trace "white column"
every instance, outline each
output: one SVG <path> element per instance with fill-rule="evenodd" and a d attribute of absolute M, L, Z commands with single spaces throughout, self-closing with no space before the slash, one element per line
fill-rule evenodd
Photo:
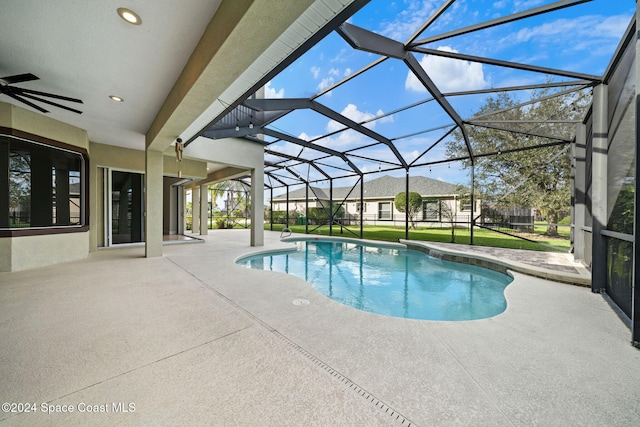
<path fill-rule="evenodd" d="M 200 227 L 200 186 L 196 186 L 192 188 L 192 233 L 194 234 L 199 233 Z"/>
<path fill-rule="evenodd" d="M 264 246 L 264 169 L 261 167 L 252 170 L 251 175 L 251 246 Z"/>
<path fill-rule="evenodd" d="M 208 185 L 204 185 L 200 186 L 200 235 L 208 235 Z"/>
<path fill-rule="evenodd" d="M 163 230 L 163 153 L 160 151 L 149 150 L 147 149 L 145 153 L 145 238 L 145 257 L 155 257 L 162 256 Z"/>

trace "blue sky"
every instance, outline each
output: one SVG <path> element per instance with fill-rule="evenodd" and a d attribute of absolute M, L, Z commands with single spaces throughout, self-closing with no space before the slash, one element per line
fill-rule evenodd
<path fill-rule="evenodd" d="M 635 0 L 595 0 L 558 11 L 425 45 L 430 48 L 589 74 L 601 75 L 606 68 L 635 10 Z M 357 122 L 362 122 L 430 97 L 400 60 L 387 59 L 369 71 L 319 97 L 318 101 Z M 377 55 L 354 50 L 337 34 L 333 32 L 272 80 L 266 88 L 266 97 L 279 98 L 308 97 L 317 94 L 377 59 Z M 442 92 L 450 92 L 546 82 L 548 76 L 481 64 L 416 54 L 417 58 Z M 412 161 L 450 128 L 452 121 L 433 101 L 407 111 L 401 112 L 370 122 L 366 126 L 394 140 L 403 157 L 408 161 Z M 353 24 L 405 43 L 423 23 L 445 0 L 373 0 L 348 20 Z M 417 39 L 424 38 L 555 2 L 551 0 L 459 0 Z M 342 127 L 325 117 L 311 111 L 295 111 L 277 122 L 271 127 L 298 137 L 309 140 Z M 378 145 L 352 153 L 382 160 L 376 163 L 354 156 L 350 158 L 364 171 L 384 170 L 397 160 L 386 146 Z M 374 141 L 352 131 L 344 131 L 316 143 L 341 151 L 369 144 Z M 468 174 L 454 165 L 441 165 L 414 172 L 455 183 L 468 184 Z M 451 102 L 464 118 L 471 117 L 487 95 L 450 98 Z M 268 147 L 272 150 L 297 155 L 301 147 L 281 142 Z M 435 160 L 444 158 L 444 144 L 440 144 L 422 159 Z M 294 169 L 304 176 L 315 177 L 307 167 L 299 166 Z M 346 166 L 339 160 L 332 159 L 325 162 L 340 167 Z M 322 155 L 305 150 L 305 156 L 313 158 Z M 423 131 L 440 127 L 444 128 L 428 132 Z M 330 173 L 341 174 L 337 168 Z M 390 174 L 405 174 L 401 171 Z"/>

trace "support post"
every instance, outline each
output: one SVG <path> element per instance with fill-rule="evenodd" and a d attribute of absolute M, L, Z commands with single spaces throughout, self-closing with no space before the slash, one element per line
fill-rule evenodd
<path fill-rule="evenodd" d="M 194 234 L 199 233 L 200 229 L 200 187 L 195 185 L 192 189 L 192 233 Z"/>
<path fill-rule="evenodd" d="M 269 217 L 270 223 L 270 231 L 273 231 L 273 187 L 271 187 L 270 190 L 270 219 Z"/>
<path fill-rule="evenodd" d="M 200 226 L 199 235 L 208 235 L 209 214 L 209 208 L 208 199 L 209 197 L 208 186 L 209 185 L 205 184 L 200 186 Z"/>
<path fill-rule="evenodd" d="M 329 185 L 330 183 L 329 192 L 329 235 L 332 236 L 333 234 L 333 222 L 334 218 L 333 203 L 333 180 L 329 178 Z"/>
<path fill-rule="evenodd" d="M 574 164 L 573 185 L 573 234 L 574 256 L 575 260 L 585 260 L 585 238 L 586 196 L 586 125 L 578 124 L 576 130 L 576 138 L 573 144 L 573 160 Z"/>
<path fill-rule="evenodd" d="M 163 230 L 163 152 L 147 149 L 145 152 L 145 232 L 145 254 L 146 258 L 162 256 Z"/>
<path fill-rule="evenodd" d="M 69 171 L 68 167 L 60 167 L 56 164 L 55 169 L 56 178 L 55 176 L 55 225 L 71 225 L 70 210 L 70 198 L 69 175 Z"/>
<path fill-rule="evenodd" d="M 288 228 L 289 226 L 289 186 L 287 186 L 286 189 L 286 196 L 285 223 L 285 227 Z"/>
<path fill-rule="evenodd" d="M 632 277 L 632 314 L 631 318 L 632 326 L 632 345 L 640 349 L 640 252 L 637 241 L 640 231 L 640 209 L 637 188 L 640 176 L 640 133 L 638 124 L 640 123 L 640 66 L 637 62 L 637 58 L 640 53 L 640 39 L 636 38 L 636 118 L 635 141 L 636 145 L 635 154 L 635 182 L 636 187 L 634 195 L 634 235 L 636 238 L 634 241 L 634 257 Z M 640 17 L 640 9 L 636 8 L 636 22 Z"/>
<path fill-rule="evenodd" d="M 608 86 L 601 84 L 593 88 L 593 121 L 592 178 L 592 213 L 593 217 L 592 250 L 592 291 L 597 293 L 606 291 L 607 273 L 607 255 L 606 238 L 601 232 L 607 228 L 607 186 L 608 126 Z"/>
<path fill-rule="evenodd" d="M 360 237 L 362 240 L 363 236 L 364 211 L 365 206 L 364 203 L 364 180 L 363 178 L 364 176 L 361 172 L 360 177 L 360 211 L 361 215 L 360 222 Z"/>
<path fill-rule="evenodd" d="M 3 138 L 0 142 L 0 168 L 7 171 L 7 173 L 0 173 L 0 228 L 9 228 L 10 186 L 10 151 L 9 142 Z"/>
<path fill-rule="evenodd" d="M 178 215 L 177 222 L 177 235 L 184 235 L 186 231 L 186 190 L 184 185 L 176 186 L 177 194 L 177 211 Z"/>
<path fill-rule="evenodd" d="M 409 191 L 410 187 L 409 182 L 409 170 L 408 168 L 404 171 L 406 172 L 405 183 L 405 239 L 408 240 L 409 238 Z M 393 202 L 391 208 L 393 212 L 393 206 Z"/>
<path fill-rule="evenodd" d="M 475 163 L 472 163 L 471 170 L 471 188 L 470 201 L 471 205 L 470 216 L 470 245 L 474 245 L 474 226 L 475 218 L 474 220 L 475 210 Z"/>
<path fill-rule="evenodd" d="M 32 149 L 31 156 L 31 173 L 30 222 L 30 226 L 35 227 L 44 227 L 52 225 L 53 213 L 52 169 L 51 159 L 47 152 L 43 149 Z"/>
<path fill-rule="evenodd" d="M 264 246 L 264 168 L 256 168 L 251 170 L 251 192 L 250 202 L 251 210 L 251 233 L 250 246 Z"/>
<path fill-rule="evenodd" d="M 309 184 L 305 182 L 305 213 L 306 217 L 305 226 L 305 234 L 308 234 L 309 230 L 308 226 L 309 222 L 309 214 L 308 216 L 309 210 L 309 199 L 308 201 L 309 195 Z"/>

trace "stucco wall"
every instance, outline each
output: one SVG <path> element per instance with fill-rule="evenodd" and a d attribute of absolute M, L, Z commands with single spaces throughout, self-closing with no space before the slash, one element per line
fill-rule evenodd
<path fill-rule="evenodd" d="M 4 237 L 0 238 L 0 271 L 11 271 L 20 270 L 85 258 L 88 254 L 89 240 L 89 232 L 70 233 L 28 236 Z M 0 126 L 6 127 L 21 131 L 85 149 L 89 149 L 89 143 L 86 131 L 68 124 L 60 122 L 49 117 L 10 104 L 0 103 Z"/>
<path fill-rule="evenodd" d="M 404 221 L 405 214 L 396 209 L 393 199 L 389 198 L 385 199 L 364 200 L 364 224 L 374 224 L 378 221 Z M 440 200 L 448 205 L 452 210 L 458 221 L 468 221 L 470 214 L 470 210 L 460 210 L 460 201 L 446 198 Z M 391 203 L 392 215 L 391 219 L 380 220 L 378 211 L 380 202 L 384 202 Z M 357 208 L 358 202 L 348 201 L 343 204 L 343 208 L 348 216 L 355 217 L 361 215 Z M 295 200 L 289 200 L 289 211 L 295 210 L 304 215 L 306 206 L 305 201 Z M 286 210 L 287 202 L 280 199 L 273 201 L 272 205 L 273 211 L 282 211 Z M 323 206 L 319 202 L 314 199 L 309 201 L 308 205 L 310 208 Z M 423 213 L 419 212 L 415 218 L 418 221 L 424 221 Z M 435 221 L 429 221 L 424 224 L 435 226 L 441 222 Z M 475 214 L 479 214 L 480 205 L 477 201 Z M 324 206 L 328 208 L 329 200 L 323 200 Z M 335 199 L 333 203 L 341 203 L 342 200 Z M 314 198 L 313 193 L 310 192 L 310 198 Z M 442 222 L 447 222 L 443 216 Z M 424 195 L 424 199 L 430 198 Z"/>
<path fill-rule="evenodd" d="M 246 169 L 259 169 L 263 168 L 264 162 L 264 149 L 261 144 L 237 138 L 232 138 L 216 140 L 200 137 L 195 140 L 184 149 L 184 156 L 188 158 L 205 159 L 214 162 Z"/>
<path fill-rule="evenodd" d="M 90 250 L 95 251 L 100 246 L 104 246 L 104 239 L 100 238 L 104 231 L 104 204 L 105 196 L 104 191 L 103 168 L 109 168 L 145 174 L 145 151 L 137 150 L 91 142 L 90 147 L 91 164 L 90 173 Z M 163 159 L 163 175 L 177 176 L 180 167 L 183 178 L 202 179 L 206 176 L 206 162 L 193 159 L 185 159 L 179 164 L 168 150 Z"/>
<path fill-rule="evenodd" d="M 86 258 L 89 252 L 89 232 L 56 234 L 33 236 L 27 236 L 12 238 L 12 251 L 11 271 L 17 271 Z"/>
<path fill-rule="evenodd" d="M 0 125 L 22 131 L 41 136 L 88 150 L 89 146 L 88 136 L 86 131 L 76 127 L 53 119 L 42 114 L 36 113 L 11 104 L 0 103 Z"/>

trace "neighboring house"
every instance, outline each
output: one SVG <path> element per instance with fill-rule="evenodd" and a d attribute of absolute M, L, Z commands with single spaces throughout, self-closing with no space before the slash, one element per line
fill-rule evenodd
<path fill-rule="evenodd" d="M 358 220 L 362 217 L 365 224 L 374 224 L 380 222 L 405 222 L 405 214 L 400 212 L 395 208 L 394 199 L 397 194 L 406 191 L 406 179 L 401 177 L 398 178 L 386 175 L 364 183 L 364 190 L 362 206 L 360 200 L 360 184 L 353 187 L 334 187 L 332 196 L 334 205 L 344 202 L 343 207 L 345 211 L 345 221 Z M 443 204 L 447 204 L 454 216 L 454 221 L 461 222 L 469 222 L 471 207 L 469 200 L 461 197 L 458 193 L 459 186 L 455 184 L 420 176 L 410 177 L 409 184 L 409 191 L 419 193 L 423 199 L 423 210 L 413 219 L 417 221 L 435 223 L 446 223 L 450 221 L 444 214 Z M 273 198 L 271 202 L 273 211 L 295 211 L 304 216 L 306 212 L 307 202 L 305 187 L 289 192 L 289 201 L 287 209 L 287 195 L 283 194 Z M 308 193 L 308 208 L 324 207 L 328 208 L 330 199 L 329 189 L 310 186 Z M 481 202 L 476 200 L 475 214 L 479 214 Z"/>

